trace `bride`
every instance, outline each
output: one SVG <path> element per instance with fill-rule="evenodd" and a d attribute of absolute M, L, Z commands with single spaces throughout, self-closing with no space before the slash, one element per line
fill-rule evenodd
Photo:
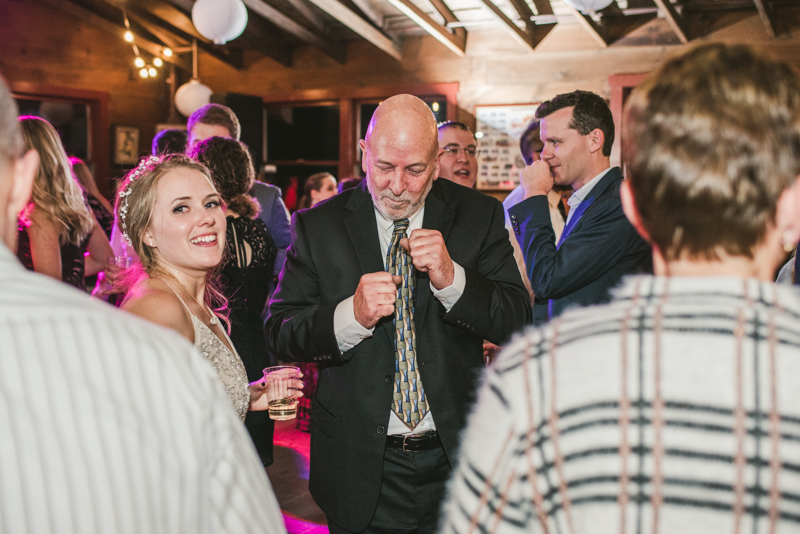
<path fill-rule="evenodd" d="M 266 410 L 269 399 L 265 382 L 261 380 L 248 384 L 245 368 L 225 329 L 228 320 L 223 313 L 227 302 L 215 285 L 216 273 L 225 249 L 226 221 L 221 199 L 212 183 L 207 168 L 181 155 L 150 157 L 141 161 L 138 167 L 127 175 L 118 193 L 115 210 L 122 235 L 141 259 L 141 266 L 135 266 L 126 273 L 126 285 L 129 289 L 121 309 L 177 331 L 191 342 L 213 364 L 234 408 L 243 422 L 248 410 Z M 291 385 L 295 396 L 302 396 L 300 380 Z M 275 398 L 284 397 L 285 390 L 276 394 Z"/>

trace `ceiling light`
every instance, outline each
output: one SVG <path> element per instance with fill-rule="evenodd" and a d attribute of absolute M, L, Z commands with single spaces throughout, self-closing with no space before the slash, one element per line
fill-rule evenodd
<path fill-rule="evenodd" d="M 124 40 L 129 43 L 131 43 L 134 41 L 134 37 L 133 33 L 129 30 L 124 33 Z"/>
<path fill-rule="evenodd" d="M 147 68 L 142 68 L 139 72 L 140 77 L 144 78 L 148 78 L 149 75 L 148 70 Z"/>
<path fill-rule="evenodd" d="M 134 63 L 137 68 L 141 68 L 145 66 L 145 64 L 144 60 L 140 57 L 136 57 L 134 61 Z"/>

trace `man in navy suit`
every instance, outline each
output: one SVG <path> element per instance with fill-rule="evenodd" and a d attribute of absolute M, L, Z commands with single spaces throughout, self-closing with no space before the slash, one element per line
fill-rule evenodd
<path fill-rule="evenodd" d="M 598 304 L 609 300 L 609 290 L 618 284 L 625 274 L 640 272 L 653 272 L 650 248 L 629 223 L 622 210 L 619 192 L 623 177 L 619 167 L 611 167 L 609 158 L 614 139 L 613 117 L 605 101 L 598 95 L 584 90 L 556 96 L 537 108 L 536 118 L 541 120 L 541 139 L 545 145 L 540 158 L 520 173 L 525 200 L 508 210 L 512 226 L 523 253 L 535 298 L 533 310 L 534 324 L 542 324 L 555 317 L 568 307 Z M 575 192 L 569 200 L 570 210 L 564 231 L 557 243 L 551 223 L 547 195 L 554 185 L 570 185 Z"/>

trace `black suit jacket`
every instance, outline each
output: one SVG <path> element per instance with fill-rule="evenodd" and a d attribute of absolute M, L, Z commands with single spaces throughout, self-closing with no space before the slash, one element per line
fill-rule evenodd
<path fill-rule="evenodd" d="M 623 276 L 631 273 L 652 272 L 652 258 L 650 246 L 638 235 L 623 213 L 619 192 L 623 177 L 619 167 L 614 167 L 594 186 L 582 203 L 591 202 L 557 248 L 546 196 L 534 196 L 512 207 L 509 211 L 512 227 L 522 250 L 534 294 L 534 324 L 541 324 L 558 315 L 570 306 L 586 306 L 610 301 L 609 290 L 619 284 Z"/>
<path fill-rule="evenodd" d="M 292 221 L 293 237 L 265 327 L 275 353 L 280 359 L 323 363 L 312 411 L 310 491 L 323 511 L 337 524 L 356 533 L 367 526 L 376 507 L 381 484 L 386 433 L 389 422 L 395 362 L 391 316 L 378 323 L 372 336 L 341 355 L 332 325 L 336 305 L 354 294 L 362 275 L 385 270 L 372 200 L 365 183 L 308 210 L 297 212 Z M 448 313 L 432 294 L 427 274 L 418 272 L 415 317 L 418 365 L 447 457 L 453 459 L 473 396 L 476 380 L 483 366 L 482 339 L 502 343 L 531 319 L 530 301 L 512 255 L 500 202 L 467 188 L 442 179 L 435 181 L 426 200 L 423 227 L 441 231 L 451 258 L 465 269 L 467 279 L 463 295 Z"/>

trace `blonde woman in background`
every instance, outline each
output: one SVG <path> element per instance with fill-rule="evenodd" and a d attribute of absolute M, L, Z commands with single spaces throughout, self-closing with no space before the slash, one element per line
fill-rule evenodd
<path fill-rule="evenodd" d="M 87 206 L 81 187 L 73 177 L 68 159 L 57 131 L 44 119 L 24 115 L 20 120 L 27 150 L 35 149 L 40 156 L 40 165 L 35 179 L 30 203 L 20 216 L 17 256 L 27 269 L 53 277 L 77 288 L 85 290 L 85 276 L 92 275 L 102 270 L 112 254 L 108 241 L 99 224 Z"/>
<path fill-rule="evenodd" d="M 103 196 L 98 187 L 93 173 L 85 162 L 79 158 L 70 156 L 69 161 L 74 176 L 84 189 L 86 199 L 95 217 L 100 224 L 106 236 L 110 239 L 114 219 L 113 212 L 113 208 L 110 202 Z"/>

